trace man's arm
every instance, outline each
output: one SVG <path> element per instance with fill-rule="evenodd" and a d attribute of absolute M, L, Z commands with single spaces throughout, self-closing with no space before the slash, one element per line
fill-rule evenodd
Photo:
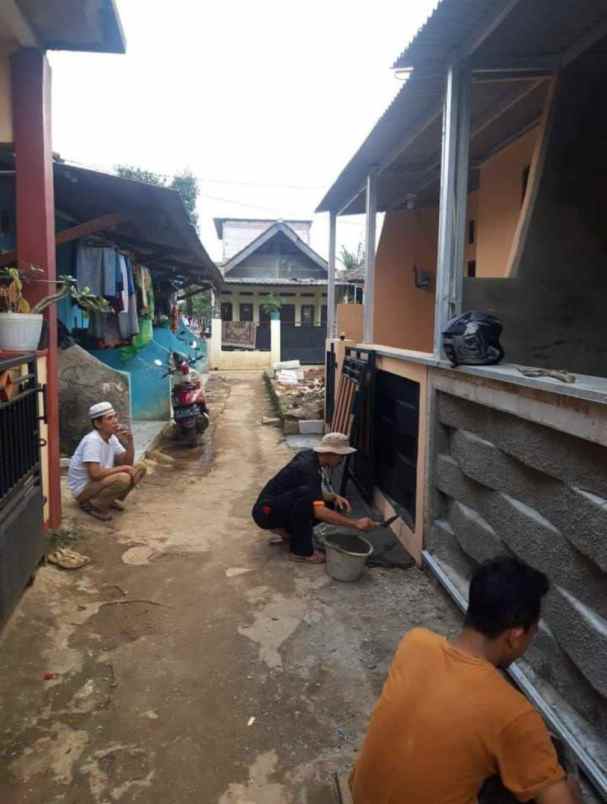
<path fill-rule="evenodd" d="M 126 441 L 126 447 L 124 452 L 115 457 L 115 464 L 125 467 L 126 466 L 133 466 L 134 462 L 134 440 L 133 435 L 130 431 L 124 430 L 119 434 L 125 437 Z"/>
<path fill-rule="evenodd" d="M 541 793 L 536 795 L 535 801 L 539 804 L 583 804 L 580 788 L 575 778 L 570 776 L 567 780 L 564 780 L 552 785 Z"/>
<path fill-rule="evenodd" d="M 130 470 L 134 468 L 133 467 L 121 465 L 110 468 L 102 467 L 100 463 L 92 462 L 85 462 L 84 464 L 87 469 L 89 477 L 91 481 L 100 481 L 112 475 L 127 471 L 131 474 Z"/>
<path fill-rule="evenodd" d="M 335 525 L 353 528 L 363 531 L 370 530 L 378 525 L 367 517 L 355 519 L 343 515 L 324 506 L 318 506 L 314 505 L 314 515 L 315 519 Z"/>

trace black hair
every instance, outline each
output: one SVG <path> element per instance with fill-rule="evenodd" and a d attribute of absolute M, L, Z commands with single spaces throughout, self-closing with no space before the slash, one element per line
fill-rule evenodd
<path fill-rule="evenodd" d="M 549 589 L 550 585 L 548 577 L 542 572 L 533 568 L 519 559 L 508 556 L 501 556 L 485 562 L 478 567 L 471 579 L 469 595 L 469 604 L 465 619 L 465 626 L 473 629 L 490 638 L 495 638 L 508 629 L 518 627 L 527 630 L 538 622 L 540 617 L 542 599 Z"/>

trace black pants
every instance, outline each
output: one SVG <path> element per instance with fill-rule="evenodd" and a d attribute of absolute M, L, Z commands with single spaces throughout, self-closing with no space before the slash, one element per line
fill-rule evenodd
<path fill-rule="evenodd" d="M 252 516 L 255 522 L 261 529 L 270 530 L 281 528 L 286 530 L 290 537 L 290 550 L 297 555 L 304 556 L 311 556 L 314 551 L 313 545 L 314 505 L 315 499 L 308 487 L 302 486 L 271 498 L 258 500 L 252 510 Z"/>

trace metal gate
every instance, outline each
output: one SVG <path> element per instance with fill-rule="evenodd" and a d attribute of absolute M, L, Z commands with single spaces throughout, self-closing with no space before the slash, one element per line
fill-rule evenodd
<path fill-rule="evenodd" d="M 281 361 L 300 359 L 301 364 L 324 364 L 325 357 L 326 326 L 295 326 L 281 321 Z"/>
<path fill-rule="evenodd" d="M 4 623 L 12 611 L 44 555 L 43 520 L 43 497 L 42 492 L 39 425 L 39 396 L 42 389 L 38 384 L 35 355 L 27 355 L 17 359 L 0 360 L 0 375 L 10 376 L 12 390 L 6 393 L 6 401 L 0 401 L 0 624 Z"/>
<path fill-rule="evenodd" d="M 357 452 L 346 460 L 342 478 L 342 493 L 344 495 L 348 480 L 352 479 L 366 502 L 372 502 L 376 476 L 374 405 L 375 401 L 376 355 L 374 351 L 350 347 L 346 351 L 341 377 L 355 386 L 355 392 L 352 398 L 352 424 L 350 438 L 352 446 L 356 447 Z"/>
<path fill-rule="evenodd" d="M 325 421 L 328 425 L 332 422 L 335 404 L 335 394 L 336 372 L 337 365 L 336 360 L 334 343 L 330 343 L 330 349 L 326 350 L 325 363 Z"/>

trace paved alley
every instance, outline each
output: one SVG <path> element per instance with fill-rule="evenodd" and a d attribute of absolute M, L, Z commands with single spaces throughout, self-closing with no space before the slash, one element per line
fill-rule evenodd
<path fill-rule="evenodd" d="M 91 565 L 75 573 L 44 566 L 2 635 L 0 647 L 1 766 L 0 797 L 2 804 L 312 804 L 334 804 L 332 776 L 351 767 L 396 644 L 409 626 L 421 624 L 450 634 L 458 619 L 431 580 L 417 570 L 369 570 L 358 584 L 340 584 L 328 578 L 322 566 L 291 565 L 283 548 L 270 547 L 248 512 L 262 484 L 293 455 L 275 427 L 260 426 L 261 417 L 272 412 L 260 374 L 212 375 L 208 387 L 213 424 L 202 449 L 188 452 L 167 446 L 152 455 L 148 477 L 109 526 L 83 517 L 70 502 L 65 505 L 65 531 L 79 535 L 74 548 L 92 557 Z"/>

